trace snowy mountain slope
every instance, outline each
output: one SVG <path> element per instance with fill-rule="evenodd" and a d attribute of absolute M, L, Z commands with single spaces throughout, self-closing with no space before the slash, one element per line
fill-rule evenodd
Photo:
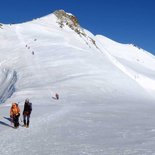
<path fill-rule="evenodd" d="M 66 155 L 99 154 L 103 155 L 112 154 L 145 154 L 154 152 L 153 148 L 149 150 L 150 146 L 153 146 L 155 127 L 152 118 L 154 115 L 154 99 L 151 95 L 154 91 L 154 67 L 155 60 L 153 56 L 142 50 L 132 46 L 120 44 L 102 36 L 95 36 L 88 31 L 80 27 L 78 22 L 73 15 L 61 11 L 32 21 L 20 24 L 7 25 L 3 25 L 0 31 L 0 95 L 2 104 L 0 106 L 1 126 L 0 130 L 2 142 L 0 145 L 0 153 L 4 155 L 7 154 L 47 154 Z M 33 112 L 32 114 L 30 128 L 26 129 L 21 127 L 17 130 L 13 130 L 8 120 L 9 114 L 9 109 L 12 102 L 18 102 L 22 111 L 24 101 L 28 96 L 33 104 Z M 60 101 L 53 100 L 52 95 L 57 91 L 60 95 Z"/>
<path fill-rule="evenodd" d="M 106 51 L 107 55 L 112 59 L 113 63 L 115 62 L 115 65 L 126 74 L 133 79 L 138 83 L 145 88 L 153 90 L 155 89 L 155 80 L 154 82 L 155 74 L 154 70 L 155 60 L 155 56 L 154 56 L 147 52 L 142 49 L 139 48 L 134 45 L 125 45 L 118 43 L 115 42 L 103 36 L 99 36 L 99 35 L 95 37 L 99 42 L 101 44 L 101 48 L 105 51 Z"/>
<path fill-rule="evenodd" d="M 10 66 L 14 66 L 17 73 L 19 77 L 18 78 L 22 77 L 22 79 L 18 80 L 16 85 L 16 89 L 18 90 L 26 88 L 37 87 L 38 92 L 38 88 L 43 86 L 49 91 L 51 85 L 57 81 L 61 81 L 64 79 L 74 76 L 75 78 L 82 75 L 96 74 L 99 72 L 104 72 L 100 74 L 104 74 L 105 70 L 110 74 L 111 70 L 112 72 L 110 77 L 114 79 L 117 73 L 113 73 L 118 69 L 114 66 L 109 68 L 111 66 L 111 62 L 109 63 L 108 58 L 102 58 L 105 54 L 104 49 L 101 55 L 99 50 L 90 42 L 86 44 L 82 37 L 75 33 L 66 25 L 65 29 L 59 28 L 54 15 L 51 15 L 38 20 L 22 24 L 15 25 L 11 25 L 10 28 L 11 32 L 13 29 L 15 34 L 11 34 L 12 36 L 16 36 L 14 40 L 16 40 L 15 46 L 19 46 L 14 49 L 17 56 L 13 57 L 14 61 L 11 62 Z M 50 79 L 49 75 L 57 70 L 62 64 L 65 70 L 66 67 L 67 71 L 65 72 L 58 72 L 58 74 Z M 10 49 L 7 49 L 7 53 L 8 52 L 12 51 L 12 46 L 10 46 Z M 24 72 L 18 71 L 18 66 L 20 66 L 22 71 L 25 70 Z M 34 51 L 35 55 L 34 56 L 30 53 Z M 7 60 L 8 58 L 3 57 L 4 60 Z M 77 68 L 77 64 L 80 64 L 79 68 Z M 98 87 L 103 87 L 100 83 Z M 42 75 L 37 73 L 41 71 Z M 72 69 L 67 66 L 71 65 Z M 44 26 L 45 22 L 48 25 Z M 107 79 L 109 78 L 109 74 L 106 78 Z M 108 88 L 109 83 L 106 83 Z M 9 65 L 8 62 L 4 64 Z M 16 90 L 15 94 L 19 92 Z M 90 49 L 89 46 L 93 46 Z M 82 51 L 90 51 L 88 52 L 84 52 Z M 44 78 L 44 81 L 40 80 Z M 116 79 L 116 85 L 118 82 Z M 92 80 L 91 84 L 94 82 Z M 46 88 L 46 84 L 48 88 L 48 89 Z M 8 32 L 8 29 L 5 30 Z M 75 65 L 75 68 L 72 66 Z M 104 77 L 108 75 L 106 74 Z"/>

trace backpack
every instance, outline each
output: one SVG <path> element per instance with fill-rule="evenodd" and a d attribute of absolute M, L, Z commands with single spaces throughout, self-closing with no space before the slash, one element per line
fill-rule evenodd
<path fill-rule="evenodd" d="M 29 103 L 26 102 L 24 106 L 24 112 L 28 112 L 31 113 L 32 109 L 32 103 L 28 102 Z"/>

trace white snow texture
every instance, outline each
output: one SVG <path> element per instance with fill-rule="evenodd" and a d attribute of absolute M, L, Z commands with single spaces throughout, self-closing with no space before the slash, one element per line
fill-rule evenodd
<path fill-rule="evenodd" d="M 28 22 L 20 24 L 2 24 L 0 31 L 0 136 L 0 154 L 3 155 L 98 155 L 155 155 L 155 100 L 154 96 L 155 90 L 155 56 L 144 50 L 131 44 L 122 44 L 111 40 L 101 35 L 94 36 L 92 33 L 76 25 L 70 26 L 65 20 L 69 20 L 68 16 L 72 17 L 73 15 L 68 13 L 62 23 L 54 13 L 47 16 Z M 9 112 L 12 102 L 18 102 L 21 110 L 20 122 L 21 126 L 17 129 L 14 129 L 9 121 Z M 22 113 L 24 101 L 28 97 L 32 103 L 33 107 L 29 128 L 22 127 Z M 54 98 L 55 93 L 59 94 L 59 101 Z"/>

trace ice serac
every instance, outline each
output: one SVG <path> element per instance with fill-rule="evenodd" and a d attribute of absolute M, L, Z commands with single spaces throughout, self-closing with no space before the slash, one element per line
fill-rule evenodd
<path fill-rule="evenodd" d="M 15 84 L 17 80 L 17 75 L 16 71 L 13 71 L 9 69 L 4 69 L 6 68 L 0 70 L 0 78 L 1 76 L 0 81 L 0 103 L 2 103 L 6 101 L 7 99 L 8 98 L 14 93 L 15 89 Z"/>

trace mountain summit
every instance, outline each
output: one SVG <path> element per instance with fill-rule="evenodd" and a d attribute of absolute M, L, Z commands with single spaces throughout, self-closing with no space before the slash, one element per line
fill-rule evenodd
<path fill-rule="evenodd" d="M 76 17 L 73 15 L 69 13 L 67 13 L 63 10 L 58 10 L 54 12 L 54 13 L 58 19 L 59 21 L 60 27 L 63 27 L 64 25 L 65 24 L 72 28 L 75 27 L 80 27 L 79 23 Z"/>

